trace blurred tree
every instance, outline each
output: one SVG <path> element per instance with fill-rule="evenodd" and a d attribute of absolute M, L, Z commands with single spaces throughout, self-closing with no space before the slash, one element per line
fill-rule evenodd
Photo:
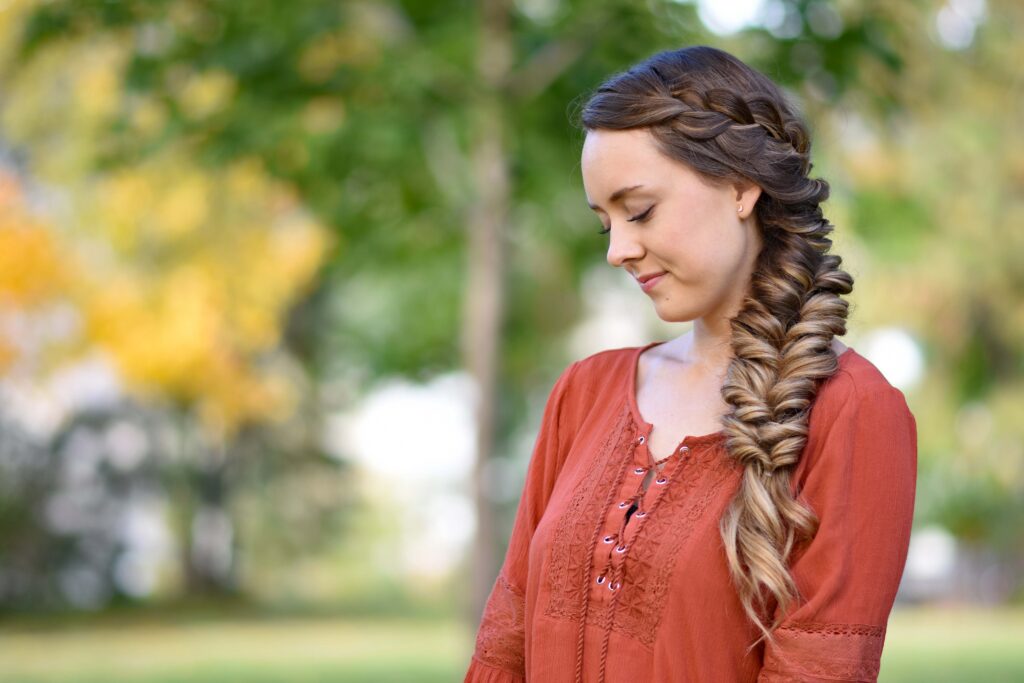
<path fill-rule="evenodd" d="M 207 456 L 178 461 L 188 473 L 177 497 L 189 519 L 182 526 L 185 576 L 190 590 L 225 590 L 235 586 L 227 467 L 242 430 L 282 425 L 295 414 L 304 381 L 301 369 L 280 345 L 287 312 L 305 293 L 331 242 L 286 183 L 269 176 L 259 158 L 236 157 L 219 167 L 194 164 L 184 144 L 165 144 L 152 154 L 112 164 L 107 158 L 106 135 L 126 107 L 132 109 L 136 135 L 143 136 L 160 118 L 159 111 L 125 94 L 121 74 L 134 46 L 121 35 L 100 36 L 55 47 L 4 78 L 10 98 L 3 109 L 4 129 L 28 154 L 32 176 L 59 187 L 68 210 L 57 219 L 62 226 L 57 250 L 53 232 L 5 228 L 0 236 L 12 249 L 4 251 L 6 289 L 29 303 L 51 289 L 76 310 L 82 323 L 72 350 L 102 349 L 113 361 L 121 379 L 135 395 L 176 413 L 191 447 Z M 222 74 L 193 81 L 186 99 L 191 112 L 210 114 L 231 85 Z M 310 431 L 304 449 L 321 459 L 318 431 Z M 58 256 L 65 251 L 74 254 L 75 271 L 63 268 Z"/>
<path fill-rule="evenodd" d="M 57 580 L 54 572 L 38 572 L 40 565 L 52 565 L 53 555 L 65 551 L 62 545 L 51 541 L 35 503 L 58 487 L 59 476 L 53 464 L 54 458 L 45 440 L 10 417 L 10 401 L 2 385 L 22 382 L 38 368 L 47 366 L 61 342 L 51 329 L 73 278 L 75 264 L 43 219 L 33 211 L 23 185 L 13 173 L 4 168 L 0 173 L 0 378 L 0 397 L 5 398 L 0 409 L 0 605 L 25 605 L 46 592 L 45 584 Z"/>
<path fill-rule="evenodd" d="M 849 195 L 840 199 L 855 233 L 871 251 L 872 260 L 861 259 L 857 315 L 876 324 L 905 327 L 923 343 L 927 367 L 912 396 L 919 426 L 920 472 L 918 520 L 942 523 L 969 547 L 984 546 L 998 553 L 1020 589 L 1024 567 L 1024 303 L 1024 137 L 1019 122 L 1024 100 L 1021 76 L 1014 65 L 1024 54 L 1017 36 L 1024 24 L 1024 8 L 1019 3 L 999 1 L 978 4 L 938 3 L 912 11 L 900 6 L 901 19 L 922 29 L 906 33 L 898 48 L 904 65 L 898 83 L 901 107 L 882 117 L 829 116 L 821 118 L 827 138 L 836 141 L 834 163 L 844 173 L 843 185 Z"/>
<path fill-rule="evenodd" d="M 73 259 L 40 216 L 34 214 L 29 207 L 22 183 L 10 171 L 2 170 L 0 174 L 0 371 L 9 371 L 18 359 L 26 355 L 43 356 L 53 349 L 32 346 L 35 340 L 24 334 L 26 319 L 36 313 L 41 313 L 61 303 L 75 279 L 73 273 L 77 266 Z"/>

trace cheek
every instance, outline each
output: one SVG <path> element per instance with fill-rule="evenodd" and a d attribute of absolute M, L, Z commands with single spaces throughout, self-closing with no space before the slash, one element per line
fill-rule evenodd
<path fill-rule="evenodd" d="M 709 295 L 716 296 L 724 289 L 728 289 L 742 270 L 744 261 L 744 245 L 739 231 L 717 226 L 706 229 L 690 226 L 687 230 L 676 233 L 672 238 L 671 244 L 666 246 L 665 256 L 677 279 L 688 287 L 707 291 Z"/>

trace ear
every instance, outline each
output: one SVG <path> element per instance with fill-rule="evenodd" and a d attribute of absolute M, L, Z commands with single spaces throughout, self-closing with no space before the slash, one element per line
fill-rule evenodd
<path fill-rule="evenodd" d="M 742 207 L 742 211 L 737 214 L 742 218 L 749 216 L 753 211 L 755 205 L 762 192 L 762 188 L 756 184 L 750 181 L 734 184 L 735 200 L 737 207 Z"/>

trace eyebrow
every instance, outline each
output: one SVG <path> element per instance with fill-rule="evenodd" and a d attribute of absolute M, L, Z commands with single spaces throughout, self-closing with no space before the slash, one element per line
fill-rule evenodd
<path fill-rule="evenodd" d="M 610 203 L 615 203 L 628 193 L 643 187 L 642 183 L 634 186 L 620 188 L 613 193 L 609 198 Z M 593 210 L 600 209 L 598 205 L 588 203 L 588 206 Z"/>

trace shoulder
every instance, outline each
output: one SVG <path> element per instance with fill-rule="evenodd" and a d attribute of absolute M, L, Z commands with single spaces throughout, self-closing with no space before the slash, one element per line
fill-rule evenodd
<path fill-rule="evenodd" d="M 591 398 L 603 393 L 621 391 L 629 377 L 634 363 L 639 353 L 645 347 L 634 346 L 607 349 L 586 356 L 574 362 L 567 371 L 572 371 L 572 383 L 574 393 Z"/>
<path fill-rule="evenodd" d="M 892 385 L 874 363 L 851 348 L 840 356 L 838 369 L 835 374 L 823 383 L 819 389 L 812 410 L 812 420 L 815 413 L 820 417 L 835 417 L 842 413 L 852 413 L 854 408 L 867 404 L 875 404 L 900 405 L 909 412 L 904 394 L 899 389 Z"/>
<path fill-rule="evenodd" d="M 576 360 L 565 367 L 556 381 L 551 393 L 551 399 L 559 405 L 559 411 L 571 419 L 579 419 L 597 409 L 614 409 L 620 399 L 624 399 L 633 361 L 644 347 L 618 347 L 597 352 Z"/>
<path fill-rule="evenodd" d="M 583 375 L 591 375 L 617 371 L 628 372 L 632 361 L 643 347 L 637 346 L 620 347 L 602 350 L 577 360 L 574 364 L 578 367 L 579 373 Z"/>
<path fill-rule="evenodd" d="M 879 462 L 904 455 L 908 458 L 916 453 L 916 421 L 901 390 L 891 384 L 873 362 L 851 349 L 840 357 L 840 366 L 836 373 L 822 384 L 812 406 L 809 420 L 806 452 L 802 469 L 813 468 L 815 461 L 855 457 L 852 452 L 857 451 L 856 457 L 863 462 L 875 461 Z"/>

